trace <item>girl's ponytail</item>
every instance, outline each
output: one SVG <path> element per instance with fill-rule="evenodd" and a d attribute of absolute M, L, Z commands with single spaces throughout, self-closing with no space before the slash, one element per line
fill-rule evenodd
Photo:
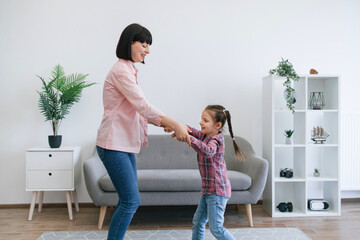
<path fill-rule="evenodd" d="M 246 161 L 247 159 L 247 158 L 244 152 L 240 149 L 235 141 L 235 140 L 232 129 L 231 118 L 230 112 L 228 110 L 224 109 L 223 111 L 227 121 L 230 134 L 230 135 L 232 139 L 233 145 L 235 152 L 235 156 L 237 160 Z"/>

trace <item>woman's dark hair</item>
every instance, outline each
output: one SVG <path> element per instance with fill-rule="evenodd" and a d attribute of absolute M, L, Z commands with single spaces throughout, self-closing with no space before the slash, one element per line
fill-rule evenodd
<path fill-rule="evenodd" d="M 204 109 L 210 111 L 210 115 L 212 116 L 215 123 L 220 122 L 221 124 L 221 130 L 227 121 L 230 134 L 231 138 L 232 138 L 233 146 L 235 151 L 235 155 L 236 159 L 243 161 L 247 160 L 247 158 L 244 152 L 240 149 L 235 141 L 235 140 L 232 129 L 231 118 L 230 112 L 220 105 L 209 105 Z"/>
<path fill-rule="evenodd" d="M 123 59 L 133 61 L 131 54 L 131 47 L 132 43 L 138 41 L 142 43 L 146 43 L 150 45 L 152 44 L 152 36 L 149 30 L 142 26 L 138 24 L 134 23 L 135 24 L 131 24 L 124 29 L 121 35 L 117 46 L 116 53 L 117 57 Z"/>

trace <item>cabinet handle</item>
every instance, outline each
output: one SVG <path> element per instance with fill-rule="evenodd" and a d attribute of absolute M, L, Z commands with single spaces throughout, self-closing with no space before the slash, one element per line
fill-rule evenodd
<path fill-rule="evenodd" d="M 52 176 L 52 173 L 47 174 L 50 176 Z"/>
<path fill-rule="evenodd" d="M 49 157 L 52 157 L 52 154 L 49 154 Z"/>

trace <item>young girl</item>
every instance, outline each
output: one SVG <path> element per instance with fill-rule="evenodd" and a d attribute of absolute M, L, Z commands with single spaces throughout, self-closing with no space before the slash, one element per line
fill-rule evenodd
<path fill-rule="evenodd" d="M 235 151 L 235 155 L 237 159 L 245 160 L 246 157 L 236 144 L 232 131 L 231 118 L 229 111 L 222 106 L 218 105 L 208 105 L 202 113 L 200 124 L 201 131 L 195 129 L 189 126 L 190 132 L 190 139 L 191 145 L 197 153 L 198 166 L 201 175 L 202 183 L 201 193 L 203 194 L 193 218 L 192 240 L 200 240 L 204 239 L 205 226 L 208 221 L 211 233 L 219 240 L 231 240 L 236 239 L 223 227 L 225 210 L 228 199 L 231 197 L 231 186 L 227 174 L 226 164 L 224 158 L 224 135 L 221 131 L 226 121 L 227 121 L 230 134 L 233 140 L 233 144 Z"/>

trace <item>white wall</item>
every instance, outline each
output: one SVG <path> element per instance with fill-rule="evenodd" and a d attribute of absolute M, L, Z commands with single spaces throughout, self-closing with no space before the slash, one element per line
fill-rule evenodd
<path fill-rule="evenodd" d="M 59 134 L 63 134 L 63 145 L 82 145 L 82 162 L 91 155 L 102 114 L 102 85 L 109 68 L 116 62 L 115 50 L 118 39 L 124 27 L 135 21 L 145 26 L 153 33 L 153 44 L 145 65 L 139 65 L 139 81 L 149 101 L 174 119 L 197 127 L 202 109 L 209 104 L 223 104 L 231 111 L 235 133 L 247 139 L 253 144 L 255 151 L 261 155 L 261 81 L 270 69 L 276 66 L 281 57 L 289 59 L 299 74 L 308 73 L 310 68 L 315 68 L 322 74 L 342 74 L 342 106 L 345 111 L 359 111 L 360 105 L 353 101 L 359 90 L 360 44 L 360 1 L 301 0 L 297 1 L 226 1 L 206 0 L 170 1 L 166 0 L 144 1 L 34 0 L 0 0 L 0 107 L 1 111 L 0 126 L 0 204 L 30 203 L 31 193 L 25 191 L 25 148 L 47 145 L 47 135 L 51 134 L 50 126 L 44 120 L 37 107 L 38 95 L 36 91 L 42 87 L 36 74 L 48 78 L 53 66 L 59 63 L 64 67 L 66 73 L 89 73 L 88 80 L 100 83 L 85 90 L 80 103 L 76 104 L 62 124 Z M 65 202 L 65 194 L 47 193 L 44 202 Z M 80 202 L 91 202 L 82 181 L 78 194 Z M 149 133 L 162 133 L 161 129 L 150 126 Z"/>

